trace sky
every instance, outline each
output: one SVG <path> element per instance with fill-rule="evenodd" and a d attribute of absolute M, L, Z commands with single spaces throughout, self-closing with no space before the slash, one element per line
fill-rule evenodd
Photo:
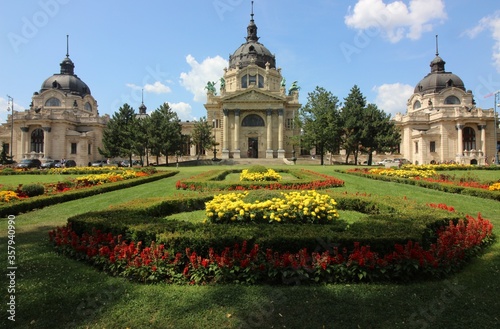
<path fill-rule="evenodd" d="M 33 93 L 39 91 L 44 80 L 60 71 L 60 64 L 66 55 L 69 34 L 69 56 L 75 65 L 75 74 L 87 84 L 98 103 L 99 113 L 112 115 L 126 102 L 137 111 L 141 103 L 142 91 L 148 114 L 166 102 L 175 110 L 181 120 L 196 120 L 206 115 L 204 106 L 206 81 L 218 81 L 228 64 L 229 56 L 244 42 L 251 11 L 251 0 L 193 0 L 179 1 L 151 0 L 147 1 L 115 0 L 102 1 L 52 0 L 34 0 L 10 1 L 2 0 L 0 6 L 0 123 L 6 122 L 10 105 L 8 95 L 14 99 L 14 110 L 23 111 L 29 107 Z M 495 102 L 493 94 L 500 89 L 500 2 L 496 0 L 271 0 L 255 0 L 253 8 L 259 39 L 276 57 L 276 64 L 288 82 L 297 81 L 301 89 L 299 99 L 304 106 L 307 102 L 307 95 L 318 86 L 330 91 L 342 102 L 354 85 L 358 86 L 368 102 L 375 104 L 389 114 L 406 113 L 406 103 L 419 81 L 431 71 L 429 65 L 436 53 L 436 35 L 438 35 L 438 53 L 446 62 L 445 70 L 455 73 L 464 81 L 466 89 L 473 92 L 478 108 L 493 108 Z"/>

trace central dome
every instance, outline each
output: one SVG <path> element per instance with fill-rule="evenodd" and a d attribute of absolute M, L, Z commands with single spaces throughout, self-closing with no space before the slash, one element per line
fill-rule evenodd
<path fill-rule="evenodd" d="M 57 89 L 65 92 L 71 94 L 78 95 L 82 97 L 88 94 L 90 95 L 91 93 L 89 88 L 78 76 L 74 74 L 74 64 L 71 60 L 67 55 L 60 64 L 61 68 L 60 74 L 55 74 L 45 80 L 42 84 L 40 91 L 40 93 L 47 90 L 52 89 Z"/>
<path fill-rule="evenodd" d="M 465 87 L 463 82 L 461 78 L 451 72 L 445 72 L 445 62 L 436 52 L 436 56 L 430 64 L 431 68 L 431 72 L 424 77 L 416 86 L 414 90 L 414 93 L 426 94 L 439 92 L 443 89 L 453 87 L 458 88 L 465 91 Z"/>
<path fill-rule="evenodd" d="M 259 37 L 257 35 L 257 27 L 253 19 L 253 11 L 252 11 L 250 23 L 247 28 L 247 32 L 246 43 L 242 44 L 229 58 L 229 68 L 242 68 L 251 64 L 255 64 L 262 68 L 266 68 L 266 64 L 269 63 L 269 68 L 276 68 L 276 63 L 275 56 L 262 44 L 258 42 Z"/>

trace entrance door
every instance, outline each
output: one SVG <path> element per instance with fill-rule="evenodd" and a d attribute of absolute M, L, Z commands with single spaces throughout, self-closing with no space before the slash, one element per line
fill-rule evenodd
<path fill-rule="evenodd" d="M 248 158 L 258 158 L 258 138 L 256 137 L 249 137 L 248 140 L 248 149 L 247 154 Z"/>

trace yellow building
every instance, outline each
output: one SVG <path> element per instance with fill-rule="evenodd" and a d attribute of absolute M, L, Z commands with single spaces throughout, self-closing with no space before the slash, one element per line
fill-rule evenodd
<path fill-rule="evenodd" d="M 229 59 L 229 67 L 225 68 L 223 76 L 218 82 L 208 82 L 207 87 L 207 101 L 205 105 L 207 112 L 207 121 L 212 123 L 215 130 L 216 142 L 222 158 L 283 158 L 292 156 L 294 146 L 291 137 L 298 134 L 298 130 L 294 126 L 294 118 L 301 105 L 298 100 L 299 87 L 293 82 L 287 93 L 285 80 L 281 73 L 281 69 L 276 67 L 276 57 L 259 41 L 252 11 L 250 23 L 247 28 L 246 42 L 239 46 Z M 215 86 L 219 82 L 219 93 L 218 95 Z"/>

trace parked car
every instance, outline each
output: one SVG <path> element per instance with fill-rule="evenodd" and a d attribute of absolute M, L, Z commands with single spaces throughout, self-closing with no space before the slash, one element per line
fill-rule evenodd
<path fill-rule="evenodd" d="M 52 168 L 56 168 L 57 167 L 56 165 L 60 163 L 60 160 L 48 160 L 43 163 L 42 162 L 41 168 L 46 169 Z"/>
<path fill-rule="evenodd" d="M 40 168 L 41 166 L 41 161 L 37 159 L 24 159 L 19 162 L 16 167 L 19 168 L 23 169 L 34 168 Z"/>
<path fill-rule="evenodd" d="M 410 164 L 412 163 L 408 160 L 404 158 L 397 158 L 395 159 L 394 160 L 395 163 L 400 163 L 401 165 Z"/>
<path fill-rule="evenodd" d="M 132 160 L 132 166 L 142 166 L 142 162 L 139 160 Z M 130 164 L 129 160 L 124 160 L 121 162 L 121 166 L 124 167 L 129 167 L 130 165 Z"/>
<path fill-rule="evenodd" d="M 393 160 L 391 159 L 385 159 L 381 161 L 376 164 L 384 166 L 389 163 L 393 163 Z"/>
<path fill-rule="evenodd" d="M 101 167 L 107 165 L 107 160 L 98 160 L 91 163 L 92 168 L 93 167 Z"/>
<path fill-rule="evenodd" d="M 55 165 L 56 168 L 61 168 L 68 167 L 66 168 L 72 167 L 76 167 L 76 162 L 73 160 L 65 160 L 64 163 L 61 161 L 57 162 Z"/>

